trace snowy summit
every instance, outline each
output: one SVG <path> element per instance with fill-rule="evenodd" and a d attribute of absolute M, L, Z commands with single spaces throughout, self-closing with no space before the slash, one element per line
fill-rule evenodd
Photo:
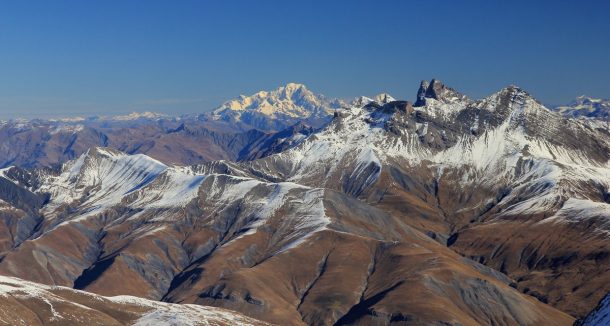
<path fill-rule="evenodd" d="M 346 106 L 343 101 L 335 99 L 329 99 L 322 95 L 311 92 L 305 85 L 296 83 L 289 83 L 271 91 L 260 91 L 249 96 L 242 95 L 223 104 L 211 113 L 211 119 L 216 120 L 231 121 L 246 124 L 258 129 L 282 129 L 297 122 L 302 120 L 309 124 L 316 125 L 326 122 L 332 117 L 334 110 Z"/>

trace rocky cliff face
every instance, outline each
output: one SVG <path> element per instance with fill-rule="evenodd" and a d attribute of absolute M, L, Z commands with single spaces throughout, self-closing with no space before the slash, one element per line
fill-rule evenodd
<path fill-rule="evenodd" d="M 318 127 L 329 121 L 335 110 L 348 105 L 339 99 L 328 99 L 322 95 L 316 94 L 307 89 L 305 85 L 293 83 L 289 83 L 272 91 L 261 91 L 250 96 L 242 96 L 226 102 L 209 114 L 202 115 L 202 119 L 229 122 L 234 125 L 268 131 L 279 131 L 299 122 Z"/>
<path fill-rule="evenodd" d="M 289 148 L 301 139 L 299 135 L 307 136 L 314 129 L 330 121 L 336 109 L 347 106 L 343 101 L 330 99 L 310 91 L 303 85 L 292 83 L 269 92 L 263 90 L 249 97 L 242 96 L 227 102 L 212 112 L 194 116 L 171 117 L 150 112 L 134 113 L 125 116 L 37 120 L 0 121 L 0 167 L 18 166 L 27 168 L 40 167 L 58 167 L 63 163 L 75 159 L 92 147 L 109 147 L 131 154 L 145 154 L 168 164 L 190 165 L 217 160 L 242 160 L 261 157 Z"/>

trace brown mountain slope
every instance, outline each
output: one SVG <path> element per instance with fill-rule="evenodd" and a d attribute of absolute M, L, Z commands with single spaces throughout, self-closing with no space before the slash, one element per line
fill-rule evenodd
<path fill-rule="evenodd" d="M 231 125 L 219 126 L 214 122 L 191 120 L 180 122 L 168 120 L 164 122 L 149 121 L 145 123 L 125 126 L 121 124 L 95 125 L 64 125 L 51 122 L 28 123 L 16 125 L 11 123 L 0 125 L 0 167 L 16 166 L 28 168 L 37 167 L 58 167 L 63 163 L 77 158 L 91 148 L 100 146 L 108 147 L 132 154 L 145 154 L 168 164 L 188 165 L 217 160 L 236 160 L 276 152 L 288 145 L 282 142 L 291 140 L 274 136 L 276 132 L 266 132 L 255 130 L 242 131 Z M 292 132 L 297 136 L 306 131 L 306 127 L 300 130 L 288 129 L 284 133 Z M 268 146 L 261 149 L 261 143 Z M 287 137 L 292 135 L 282 135 Z"/>
<path fill-rule="evenodd" d="M 142 156 L 128 156 L 114 151 L 99 149 L 65 167 L 61 175 L 45 175 L 42 189 L 52 194 L 50 201 L 39 210 L 45 219 L 33 230 L 31 237 L 3 253 L 0 272 L 47 284 L 65 285 L 105 295 L 127 294 L 180 303 L 195 303 L 229 308 L 259 319 L 283 325 L 320 324 L 360 324 L 402 322 L 409 324 L 459 323 L 463 325 L 494 324 L 505 325 L 572 324 L 573 318 L 515 290 L 507 277 L 460 256 L 393 216 L 340 192 L 304 186 L 289 182 L 271 183 L 249 178 L 215 174 L 190 175 Z M 115 175 L 120 176 L 121 184 L 116 184 Z"/>

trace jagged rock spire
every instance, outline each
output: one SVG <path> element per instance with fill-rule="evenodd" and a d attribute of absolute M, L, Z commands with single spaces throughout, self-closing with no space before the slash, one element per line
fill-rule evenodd
<path fill-rule="evenodd" d="M 429 86 L 426 91 L 426 97 L 429 98 L 440 99 L 444 91 L 447 87 L 440 81 L 435 79 L 432 79 Z"/>
<path fill-rule="evenodd" d="M 425 99 L 427 91 L 429 85 L 428 81 L 424 80 L 422 80 L 419 87 L 417 94 L 417 98 L 415 104 L 413 105 L 417 107 L 421 106 L 425 106 Z"/>
<path fill-rule="evenodd" d="M 417 95 L 417 99 L 414 106 L 419 107 L 426 105 L 426 99 L 434 99 L 443 102 L 452 102 L 456 100 L 466 100 L 467 97 L 451 88 L 444 85 L 441 81 L 433 78 L 430 82 L 422 81 L 418 90 Z"/>

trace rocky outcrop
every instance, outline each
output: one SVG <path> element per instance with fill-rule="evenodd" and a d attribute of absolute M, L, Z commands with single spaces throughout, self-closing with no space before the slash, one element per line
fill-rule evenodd
<path fill-rule="evenodd" d="M 416 101 L 414 106 L 419 107 L 425 106 L 427 104 L 426 99 L 432 99 L 440 102 L 449 103 L 460 101 L 466 101 L 469 99 L 464 95 L 459 93 L 453 89 L 446 86 L 440 81 L 433 78 L 430 82 L 422 81 L 418 90 L 416 97 Z"/>

